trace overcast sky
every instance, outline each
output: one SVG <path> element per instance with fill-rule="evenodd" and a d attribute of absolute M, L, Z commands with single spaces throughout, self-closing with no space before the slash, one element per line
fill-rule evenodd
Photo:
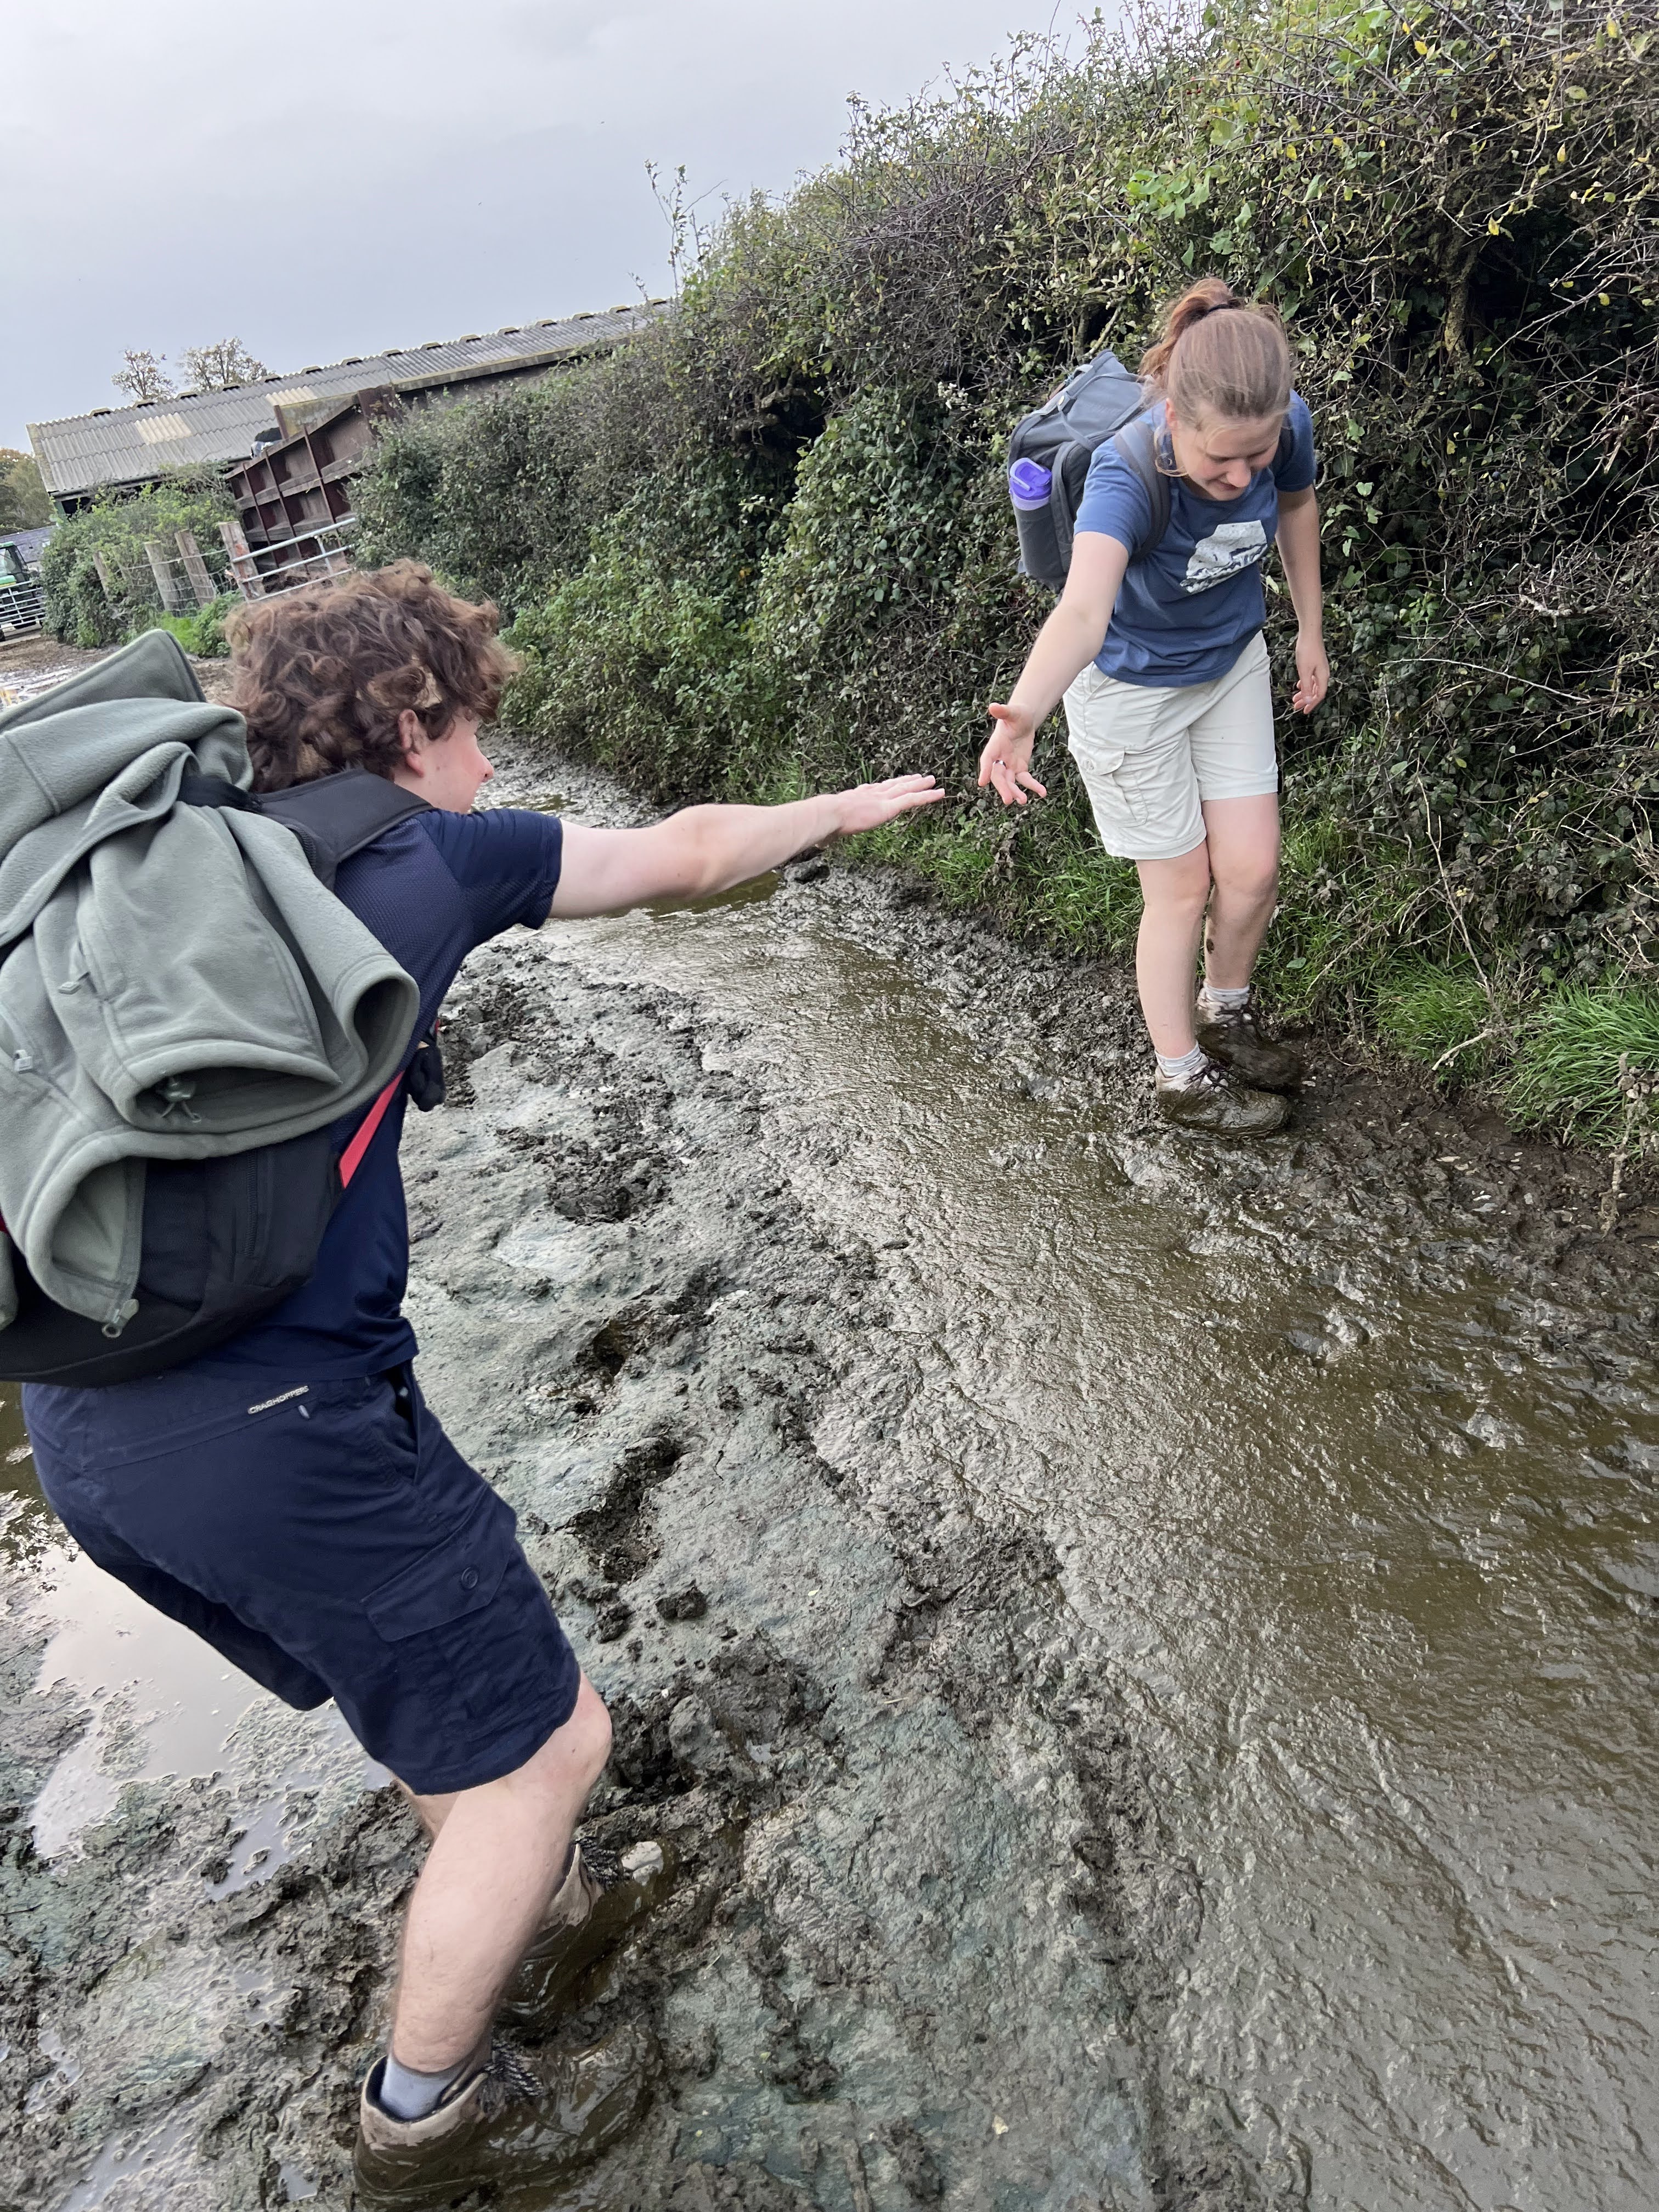
<path fill-rule="evenodd" d="M 694 192 L 776 191 L 835 156 L 852 93 L 880 104 L 907 99 L 942 71 L 993 59 L 1018 30 L 1066 27 L 1078 9 L 1050 0 L 840 0 L 803 7 L 758 0 L 599 4 L 593 0 L 14 0 L 0 12 L 0 443 L 27 447 L 26 424 L 125 402 L 109 384 L 126 346 L 175 357 L 183 347 L 234 333 L 274 372 L 620 301 L 667 288 L 666 230 L 644 169 L 685 163 Z"/>

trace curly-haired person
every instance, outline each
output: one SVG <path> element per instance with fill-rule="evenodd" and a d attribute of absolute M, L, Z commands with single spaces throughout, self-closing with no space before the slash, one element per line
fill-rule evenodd
<path fill-rule="evenodd" d="M 610 1723 L 516 1538 L 514 1513 L 447 1438 L 415 1381 L 416 1335 L 402 1310 L 410 1249 L 398 1153 L 404 1091 L 374 1130 L 326 1231 L 313 1278 L 262 1321 L 205 1356 L 143 1381 L 88 1389 L 30 1385 L 23 1402 L 43 1490 L 89 1557 L 295 1708 L 334 1699 L 358 1739 L 404 1786 L 431 1841 L 407 1910 L 390 2045 L 362 2086 L 356 2159 L 360 2201 L 406 2208 L 555 2183 L 630 2125 L 642 2094 L 641 2052 L 625 2031 L 599 2045 L 526 2056 L 492 2037 L 496 2017 L 533 2026 L 614 1934 L 621 1906 L 585 1869 L 574 1831 L 610 1752 Z M 492 769 L 478 741 L 514 665 L 495 636 L 495 611 L 452 597 L 420 566 L 402 563 L 295 591 L 240 612 L 233 625 L 232 702 L 245 718 L 257 789 L 273 792 L 356 768 L 386 778 L 427 801 L 339 866 L 336 893 L 419 985 L 416 1048 L 469 951 L 508 929 L 717 892 L 775 867 L 808 845 L 876 827 L 943 795 L 919 775 L 774 806 L 694 805 L 647 828 L 599 829 L 528 811 L 471 809 Z M 360 1114 L 336 1132 L 342 1154 L 367 1125 Z"/>

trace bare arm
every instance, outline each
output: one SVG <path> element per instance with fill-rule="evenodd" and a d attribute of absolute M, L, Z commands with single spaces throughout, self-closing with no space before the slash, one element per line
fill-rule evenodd
<path fill-rule="evenodd" d="M 1064 592 L 1036 641 L 1007 702 L 992 702 L 988 709 L 998 726 L 981 754 L 978 783 L 992 784 L 1005 804 L 1027 804 L 1027 791 L 1046 797 L 1046 790 L 1030 773 L 1036 734 L 1073 680 L 1101 649 L 1131 554 L 1124 544 L 1099 532 L 1078 533 Z"/>
<path fill-rule="evenodd" d="M 1316 492 L 1310 487 L 1302 491 L 1279 494 L 1278 540 L 1281 560 L 1298 625 L 1297 652 L 1298 685 L 1291 704 L 1297 711 L 1309 714 L 1322 702 L 1328 689 L 1329 670 L 1322 639 L 1322 602 L 1318 507 Z"/>
<path fill-rule="evenodd" d="M 774 806 L 703 805 L 690 807 L 655 824 L 636 829 L 599 829 L 574 823 L 565 824 L 561 876 L 550 908 L 554 915 L 578 918 L 626 910 L 653 898 L 695 898 L 724 890 L 775 867 L 807 847 L 873 828 L 945 796 L 932 776 L 915 775 Z"/>

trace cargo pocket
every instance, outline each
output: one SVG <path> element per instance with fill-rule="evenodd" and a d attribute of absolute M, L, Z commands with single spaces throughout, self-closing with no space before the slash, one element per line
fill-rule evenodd
<path fill-rule="evenodd" d="M 371 1592 L 362 1600 L 366 1613 L 380 1636 L 389 1644 L 402 1644 L 450 1628 L 489 1605 L 497 1595 L 515 1551 L 511 1512 L 492 1495 L 480 1501 L 479 1507 L 458 1530 Z"/>
<path fill-rule="evenodd" d="M 1113 827 L 1127 823 L 1144 829 L 1151 817 L 1145 753 L 1131 753 L 1121 746 L 1106 746 L 1073 739 L 1070 745 L 1102 835 L 1110 848 Z"/>
<path fill-rule="evenodd" d="M 403 1749 L 375 1751 L 398 1773 L 435 1759 L 438 1771 L 453 1771 L 464 1752 L 522 1728 L 523 1718 L 547 1707 L 549 1682 L 562 1667 L 574 1667 L 544 1589 L 516 1544 L 514 1516 L 503 1501 L 490 1492 L 448 1535 L 370 1591 L 362 1601 L 365 1617 L 380 1640 L 384 1662 L 378 1669 L 395 1735 L 405 1739 Z"/>
<path fill-rule="evenodd" d="M 1108 747 L 1073 738 L 1068 744 L 1087 787 L 1092 787 L 1097 780 L 1114 784 L 1126 757 L 1122 747 Z"/>

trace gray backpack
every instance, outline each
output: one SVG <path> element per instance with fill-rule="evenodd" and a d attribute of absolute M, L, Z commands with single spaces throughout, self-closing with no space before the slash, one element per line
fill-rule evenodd
<path fill-rule="evenodd" d="M 1075 520 L 1091 463 L 1098 447 L 1110 436 L 1120 459 L 1140 478 L 1152 503 L 1152 525 L 1133 554 L 1138 558 L 1158 544 L 1169 525 L 1170 505 L 1168 479 L 1158 468 L 1152 429 L 1139 418 L 1149 405 L 1143 386 L 1109 350 L 1074 372 L 1056 394 L 1019 422 L 1009 441 L 1009 489 L 1017 518 L 1020 548 L 1020 572 L 1059 591 L 1065 584 L 1072 556 Z"/>

